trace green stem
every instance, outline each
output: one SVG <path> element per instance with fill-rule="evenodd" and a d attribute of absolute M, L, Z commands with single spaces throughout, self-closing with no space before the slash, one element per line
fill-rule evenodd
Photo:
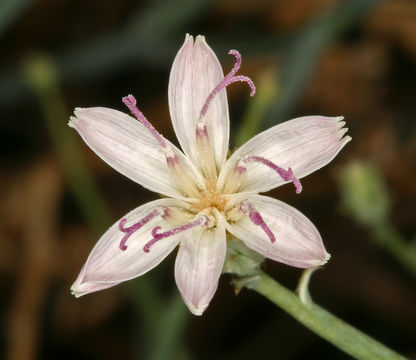
<path fill-rule="evenodd" d="M 177 358 L 182 340 L 190 315 L 188 310 L 179 294 L 175 291 L 168 303 L 160 314 L 155 330 L 153 333 L 152 346 L 148 347 L 150 351 L 145 359 L 152 360 L 160 360 Z"/>
<path fill-rule="evenodd" d="M 253 276 L 241 278 L 235 282 L 237 287 L 246 287 L 259 293 L 284 310 L 308 328 L 340 349 L 357 359 L 369 360 L 384 359 L 388 359 L 392 360 L 405 358 L 384 345 L 348 324 L 312 302 L 306 305 L 301 302 L 298 296 L 277 282 L 262 271 L 256 270 Z"/>
<path fill-rule="evenodd" d="M 416 247 L 410 243 L 406 241 L 394 227 L 386 221 L 375 226 L 373 226 L 371 230 L 375 240 L 378 244 L 387 250 L 390 254 L 396 258 L 398 262 L 402 264 L 405 268 L 415 276 L 416 276 Z"/>

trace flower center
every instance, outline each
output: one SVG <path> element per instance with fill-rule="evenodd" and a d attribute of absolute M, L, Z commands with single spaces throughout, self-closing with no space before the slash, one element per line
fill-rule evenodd
<path fill-rule="evenodd" d="M 206 180 L 206 191 L 201 193 L 200 197 L 198 198 L 196 202 L 191 204 L 191 209 L 197 212 L 200 212 L 206 209 L 212 208 L 216 208 L 219 212 L 223 212 L 226 205 L 227 201 L 221 192 L 217 190 L 217 183 L 216 179 L 214 180 Z"/>

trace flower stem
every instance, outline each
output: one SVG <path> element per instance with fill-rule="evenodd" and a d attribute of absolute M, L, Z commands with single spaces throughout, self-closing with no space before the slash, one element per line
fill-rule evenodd
<path fill-rule="evenodd" d="M 342 320 L 312 302 L 305 304 L 301 302 L 298 296 L 280 284 L 260 270 L 256 270 L 250 277 L 242 277 L 235 281 L 235 285 L 239 288 L 246 287 L 259 293 L 284 310 L 308 328 L 340 349 L 357 359 L 369 360 L 382 359 L 405 359 L 405 358 L 369 336 L 358 330 Z"/>

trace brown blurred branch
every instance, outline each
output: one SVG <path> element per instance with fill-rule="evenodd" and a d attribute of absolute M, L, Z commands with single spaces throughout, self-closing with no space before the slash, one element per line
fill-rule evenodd
<path fill-rule="evenodd" d="M 42 159 L 28 173 L 20 184 L 14 185 L 19 187 L 19 196 L 16 200 L 24 203 L 19 226 L 21 243 L 16 286 L 11 306 L 9 321 L 9 345 L 7 358 L 11 360 L 18 360 L 35 359 L 38 352 L 41 316 L 43 310 L 44 300 L 47 294 L 53 269 L 54 251 L 56 235 L 56 214 L 62 191 L 62 177 L 58 166 L 54 160 L 48 159 Z"/>

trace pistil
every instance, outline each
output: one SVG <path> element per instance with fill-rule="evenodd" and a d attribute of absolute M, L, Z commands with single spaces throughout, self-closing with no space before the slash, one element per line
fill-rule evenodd
<path fill-rule="evenodd" d="M 125 234 L 120 242 L 119 246 L 121 250 L 125 251 L 127 248 L 126 242 L 131 235 L 145 225 L 150 221 L 156 217 L 160 215 L 164 218 L 164 217 L 168 216 L 168 208 L 163 208 L 162 210 L 158 209 L 154 209 L 152 212 L 148 214 L 143 218 L 131 226 L 126 228 L 124 226 L 127 221 L 126 218 L 121 219 L 119 223 L 119 227 L 120 231 L 124 232 Z"/>
<path fill-rule="evenodd" d="M 146 253 L 150 251 L 150 247 L 160 240 L 174 235 L 179 233 L 193 228 L 197 226 L 201 226 L 208 227 L 210 220 L 208 216 L 201 216 L 195 219 L 195 220 L 174 228 L 165 232 L 159 233 L 157 232 L 161 229 L 160 225 L 153 228 L 152 233 L 153 238 L 147 243 L 144 245 L 143 249 Z"/>
<path fill-rule="evenodd" d="M 236 63 L 232 69 L 210 93 L 204 103 L 196 124 L 196 141 L 199 154 L 201 161 L 201 167 L 204 174 L 207 179 L 215 179 L 217 175 L 217 171 L 215 162 L 214 153 L 205 117 L 208 111 L 210 105 L 217 94 L 233 82 L 246 82 L 251 88 L 250 96 L 254 96 L 255 92 L 255 86 L 253 82 L 249 77 L 241 75 L 235 76 L 241 65 L 242 61 L 241 56 L 237 50 L 230 50 L 229 54 L 236 57 Z"/>
<path fill-rule="evenodd" d="M 136 99 L 132 94 L 122 98 L 123 103 L 127 106 L 130 111 L 149 131 L 157 141 L 164 151 L 168 167 L 172 175 L 186 196 L 193 197 L 199 196 L 200 192 L 198 188 L 184 169 L 178 157 L 163 137 L 146 118 L 138 108 Z"/>
<path fill-rule="evenodd" d="M 206 114 L 210 105 L 216 94 L 217 94 L 222 90 L 232 83 L 238 81 L 245 82 L 249 85 L 251 89 L 250 96 L 254 96 L 255 92 L 255 86 L 253 82 L 249 77 L 240 75 L 241 76 L 234 76 L 241 66 L 242 60 L 240 53 L 236 50 L 231 50 L 227 53 L 236 57 L 236 62 L 233 68 L 224 78 L 212 91 L 207 98 L 201 110 L 200 116 L 198 120 L 201 121 Z"/>
<path fill-rule="evenodd" d="M 256 225 L 260 226 L 269 238 L 273 244 L 276 240 L 275 236 L 262 217 L 252 204 L 245 200 L 240 205 L 240 209 L 244 214 L 248 213 L 249 219 Z"/>
<path fill-rule="evenodd" d="M 269 167 L 273 170 L 285 181 L 291 181 L 294 185 L 296 189 L 296 193 L 299 194 L 302 190 L 302 186 L 299 180 L 294 176 L 293 171 L 290 167 L 289 167 L 287 171 L 272 162 L 271 161 L 259 156 L 251 156 L 241 160 L 246 164 L 251 162 L 255 162 L 263 164 Z"/>
<path fill-rule="evenodd" d="M 167 144 L 162 135 L 158 133 L 158 132 L 153 126 L 146 118 L 143 114 L 138 108 L 136 104 L 137 104 L 137 101 L 133 95 L 129 95 L 122 98 L 122 101 L 127 107 L 130 111 L 151 133 L 154 137 L 165 150 L 167 148 Z"/>

